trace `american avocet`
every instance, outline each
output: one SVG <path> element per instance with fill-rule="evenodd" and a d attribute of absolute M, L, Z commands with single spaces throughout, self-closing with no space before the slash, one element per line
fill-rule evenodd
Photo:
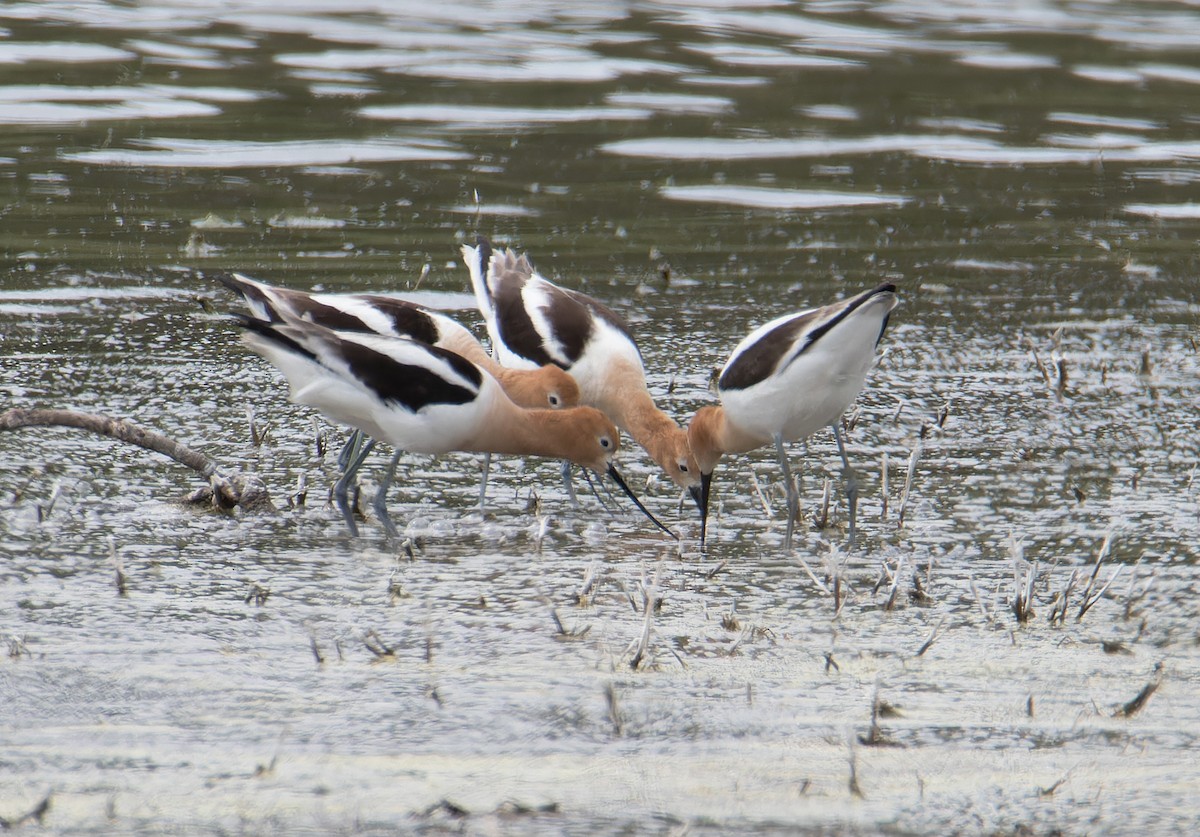
<path fill-rule="evenodd" d="M 312 293 L 269 285 L 237 273 L 221 273 L 215 278 L 242 296 L 247 306 L 257 318 L 270 322 L 282 322 L 284 313 L 336 330 L 363 332 L 413 339 L 450 350 L 477 364 L 494 377 L 518 406 L 534 409 L 573 407 L 579 404 L 579 387 L 570 375 L 552 364 L 530 369 L 510 369 L 497 363 L 470 332 L 450 317 L 410 301 L 376 294 L 342 294 Z M 355 429 L 339 460 L 343 472 L 333 489 L 335 501 L 352 532 L 357 532 L 348 500 L 351 481 L 373 448 L 374 440 L 363 443 L 362 434 Z M 386 499 L 376 494 L 375 509 L 386 508 Z M 481 485 L 480 503 L 484 498 L 485 485 Z"/>
<path fill-rule="evenodd" d="M 218 280 L 242 296 L 256 318 L 280 323 L 283 310 L 298 318 L 336 330 L 374 333 L 394 337 L 405 337 L 452 351 L 480 366 L 497 380 L 511 399 L 520 406 L 533 409 L 570 407 L 580 404 L 580 391 L 575 379 L 555 365 L 516 369 L 505 367 L 496 362 L 468 330 L 450 317 L 410 301 L 376 294 L 342 294 L 312 293 L 269 285 L 237 273 L 226 273 L 217 275 Z"/>
<path fill-rule="evenodd" d="M 782 443 L 802 440 L 823 427 L 831 426 L 841 456 L 849 510 L 849 543 L 854 543 L 857 488 L 837 423 L 862 390 L 875 359 L 875 352 L 897 300 L 893 284 L 885 284 L 841 302 L 779 317 L 754 330 L 736 346 L 718 379 L 719 406 L 704 406 L 697 411 L 687 426 L 690 445 L 701 471 L 701 482 L 691 491 L 701 510 L 701 546 L 704 542 L 713 471 L 722 455 L 745 452 L 774 443 L 787 491 L 788 517 L 785 544 L 790 550 L 799 501 Z"/>
<path fill-rule="evenodd" d="M 689 450 L 686 431 L 656 406 L 647 387 L 641 355 L 624 322 L 610 309 L 587 295 L 558 287 L 537 273 L 526 255 L 518 255 L 510 249 L 496 252 L 485 238 L 479 236 L 476 246 L 463 245 L 461 251 L 495 351 L 503 365 L 524 369 L 553 363 L 569 372 L 579 384 L 582 403 L 598 408 L 629 434 L 680 487 L 691 488 L 698 484 L 699 472 Z"/>
<path fill-rule="evenodd" d="M 396 448 L 393 467 L 403 451 L 435 454 L 456 451 L 533 455 L 565 459 L 591 470 L 606 473 L 660 529 L 671 534 L 638 500 L 611 461 L 619 446 L 618 430 L 604 414 L 588 406 L 554 410 L 526 410 L 516 405 L 489 373 L 454 352 L 409 339 L 327 329 L 285 313 L 281 324 L 240 316 L 245 344 L 278 367 L 290 384 L 292 401 L 315 408 L 332 420 L 353 427 Z M 375 508 L 389 534 L 397 533 L 381 503 Z M 386 495 L 386 484 L 376 498 Z"/>

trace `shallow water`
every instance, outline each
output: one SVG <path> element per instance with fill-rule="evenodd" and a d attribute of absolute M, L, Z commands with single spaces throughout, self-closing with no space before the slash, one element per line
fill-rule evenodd
<path fill-rule="evenodd" d="M 69 407 L 131 418 L 265 478 L 279 512 L 227 517 L 179 504 L 199 481 L 164 458 L 67 429 L 0 433 L 0 635 L 0 818 L 16 819 L 50 797 L 43 828 L 56 832 L 862 833 L 1195 831 L 1200 664 L 1197 639 L 1199 290 L 1193 275 L 1200 156 L 1194 108 L 1200 11 L 1188 3 L 821 3 L 446 4 L 238 3 L 29 3 L 2 8 L 0 407 Z M 609 515 L 588 495 L 572 510 L 552 463 L 508 458 L 495 463 L 486 512 L 477 510 L 478 457 L 406 457 L 389 505 L 406 542 L 390 543 L 371 519 L 353 541 L 326 500 L 342 433 L 289 403 L 274 370 L 242 349 L 224 313 L 237 305 L 203 274 L 230 268 L 291 287 L 412 293 L 476 326 L 457 247 L 480 232 L 527 250 L 546 275 L 599 297 L 631 322 L 660 405 L 682 420 L 711 397 L 707 381 L 743 334 L 772 317 L 892 280 L 902 297 L 847 438 L 862 483 L 862 546 L 847 554 L 836 454 L 828 432 L 793 447 L 807 517 L 795 552 L 785 553 L 777 465 L 767 449 L 721 464 L 708 551 L 698 551 L 695 515 L 629 444 L 620 465 L 654 511 L 682 536 L 678 546 L 626 509 Z M 1015 550 L 1036 564 L 1035 619 L 1020 625 L 1011 613 Z M 1106 534 L 1112 541 L 1098 580 L 1121 574 L 1080 620 L 1081 594 Z M 648 658 L 633 671 L 646 597 L 656 600 Z M 1079 570 L 1067 620 L 1049 625 L 1053 598 Z M 1160 688 L 1129 718 L 1113 714 L 1152 682 Z M 825 480 L 832 480 L 831 526 L 817 529 Z M 899 709 L 869 734 L 875 697 Z M 834 574 L 848 596 L 838 612 L 827 589 Z M 363 478 L 367 497 L 386 462 L 381 455 Z M 248 410 L 269 438 L 253 445 Z M 909 598 L 915 574 L 933 600 Z"/>

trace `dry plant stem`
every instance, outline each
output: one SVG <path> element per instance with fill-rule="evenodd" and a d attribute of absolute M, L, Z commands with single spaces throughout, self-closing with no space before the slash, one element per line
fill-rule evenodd
<path fill-rule="evenodd" d="M 881 472 L 881 520 L 886 520 L 888 515 L 889 479 L 889 456 L 887 452 L 882 453 Z"/>
<path fill-rule="evenodd" d="M 898 527 L 903 528 L 912 484 L 916 468 L 917 463 L 921 453 L 922 444 L 919 438 L 914 447 L 909 459 L 906 475 L 898 510 Z"/>
<path fill-rule="evenodd" d="M 923 656 L 936 641 L 946 620 L 944 615 L 934 627 L 929 637 L 918 650 L 915 655 L 917 658 Z"/>
<path fill-rule="evenodd" d="M 1155 665 L 1154 674 L 1154 679 L 1148 683 L 1143 688 L 1134 698 L 1121 706 L 1113 713 L 1115 717 L 1130 717 L 1140 711 L 1160 686 L 1164 677 L 1163 664 L 1160 662 Z"/>
<path fill-rule="evenodd" d="M 210 482 L 213 503 L 224 508 L 240 505 L 244 508 L 270 508 L 271 504 L 265 488 L 257 477 L 240 475 L 227 477 L 222 474 L 213 460 L 199 452 L 158 432 L 124 420 L 102 415 L 63 409 L 34 409 L 12 408 L 0 414 L 0 432 L 38 426 L 47 427 L 53 426 L 72 427 L 85 430 L 162 454 L 197 472 Z"/>
<path fill-rule="evenodd" d="M 616 737 L 621 737 L 623 733 L 623 729 L 624 725 L 614 684 L 610 683 L 605 685 L 605 697 L 610 721 L 613 728 L 613 732 Z"/>
<path fill-rule="evenodd" d="M 1078 622 L 1093 605 L 1101 599 L 1111 585 L 1122 573 L 1124 565 L 1118 566 L 1099 590 L 1092 594 L 1101 564 L 1110 552 L 1111 532 L 1106 537 L 1097 556 L 1093 571 L 1083 594 L 1083 600 L 1076 618 Z"/>
<path fill-rule="evenodd" d="M 0 830 L 6 830 L 15 829 L 31 821 L 41 825 L 45 816 L 51 808 L 52 795 L 48 794 L 33 809 L 22 815 L 9 819 L 0 816 Z"/>
<path fill-rule="evenodd" d="M 644 578 L 641 584 L 643 599 L 644 616 L 643 629 L 633 658 L 631 662 L 631 668 L 636 671 L 640 668 L 648 652 L 652 633 L 654 612 L 657 602 L 662 565 L 660 561 L 655 570 L 653 580 L 648 583 Z"/>

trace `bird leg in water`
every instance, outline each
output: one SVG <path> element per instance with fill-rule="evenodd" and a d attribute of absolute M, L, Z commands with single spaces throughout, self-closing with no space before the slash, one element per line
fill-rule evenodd
<path fill-rule="evenodd" d="M 573 485 L 571 473 L 572 463 L 567 460 L 563 460 L 561 464 L 561 475 L 564 487 L 569 499 L 569 502 L 572 508 L 579 508 L 579 503 Z"/>
<path fill-rule="evenodd" d="M 479 506 L 481 514 L 484 512 L 487 485 L 490 473 L 491 453 L 484 453 L 479 500 Z"/>
<path fill-rule="evenodd" d="M 399 459 L 402 451 L 396 451 L 393 455 L 387 471 L 376 492 L 373 502 L 373 508 L 376 515 L 389 537 L 394 539 L 399 537 L 398 531 L 390 518 L 387 508 L 387 495 L 392 485 Z"/>
<path fill-rule="evenodd" d="M 856 515 L 858 491 L 857 477 L 856 473 L 849 463 L 841 435 L 836 423 L 831 426 L 843 464 L 843 477 L 848 505 L 848 548 L 853 548 L 855 542 L 856 528 Z"/>
<path fill-rule="evenodd" d="M 339 469 L 344 472 L 348 467 L 353 458 L 358 452 L 360 446 L 363 442 L 364 437 L 361 431 L 354 429 L 351 433 L 339 454 L 337 462 Z"/>
<path fill-rule="evenodd" d="M 792 476 L 787 457 L 783 444 L 782 434 L 776 433 L 773 438 L 786 489 L 787 519 L 785 542 L 785 549 L 792 550 L 792 541 L 795 524 L 799 515 L 799 500 L 798 491 Z"/>
<path fill-rule="evenodd" d="M 334 494 L 335 502 L 343 517 L 352 536 L 357 537 L 359 533 L 348 498 L 349 488 L 356 476 L 357 472 L 375 445 L 375 441 L 368 439 L 355 453 L 347 457 L 349 464 L 343 471 L 342 475 L 334 486 Z M 364 437 L 358 434 L 359 441 Z"/>

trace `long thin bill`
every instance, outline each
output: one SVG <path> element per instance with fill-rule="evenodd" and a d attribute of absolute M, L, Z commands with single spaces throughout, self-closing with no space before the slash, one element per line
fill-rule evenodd
<path fill-rule="evenodd" d="M 678 540 L 678 536 L 656 519 L 642 503 L 629 487 L 614 465 L 610 463 L 606 473 L 622 490 L 633 502 L 642 513 L 657 527 L 674 539 Z"/>
<path fill-rule="evenodd" d="M 703 551 L 705 544 L 710 492 L 713 473 L 702 473 L 700 485 L 690 487 L 689 491 L 700 512 L 701 518 L 700 547 Z"/>

